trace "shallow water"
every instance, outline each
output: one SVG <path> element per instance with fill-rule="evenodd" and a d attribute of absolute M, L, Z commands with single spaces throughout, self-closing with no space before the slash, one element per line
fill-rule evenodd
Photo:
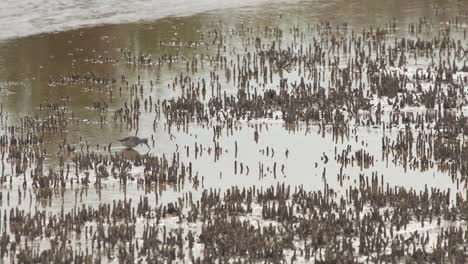
<path fill-rule="evenodd" d="M 376 166 L 366 169 L 349 167 L 344 172 L 352 178 L 344 186 L 356 184 L 356 175 L 376 172 L 392 185 L 400 185 L 423 190 L 425 186 L 457 189 L 455 184 L 445 174 L 432 170 L 422 173 L 418 171 L 405 171 L 402 167 L 380 160 L 380 148 L 381 132 L 363 128 L 356 134 L 361 135 L 358 141 L 354 140 L 345 141 L 342 146 L 334 144 L 331 135 L 321 136 L 316 125 L 298 127 L 298 133 L 286 130 L 283 122 L 267 121 L 253 122 L 258 124 L 265 123 L 270 129 L 262 128 L 259 144 L 252 144 L 255 129 L 247 123 L 239 123 L 239 130 L 219 141 L 225 152 L 217 162 L 211 154 L 194 161 L 192 153 L 187 157 L 183 148 L 188 145 L 193 153 L 195 142 L 207 148 L 213 147 L 211 128 L 203 128 L 195 124 L 190 126 L 189 133 L 179 131 L 170 136 L 162 120 L 153 132 L 153 113 L 142 112 L 140 130 L 128 130 L 111 124 L 113 112 L 127 102 L 131 105 L 132 99 L 127 88 L 118 93 L 121 84 L 112 85 L 106 90 L 91 88 L 86 85 L 61 85 L 59 79 L 65 75 L 89 73 L 117 78 L 124 74 L 130 83 L 136 83 L 139 75 L 146 96 L 151 95 L 154 102 L 180 95 L 180 91 L 167 87 L 178 74 L 185 71 L 184 65 L 176 64 L 171 71 L 166 67 L 155 70 L 129 66 L 123 63 L 121 49 L 127 49 L 135 54 L 142 53 L 156 58 L 162 54 L 179 54 L 187 58 L 214 55 L 216 51 L 202 37 L 211 27 L 228 29 L 241 25 L 248 27 L 283 26 L 286 30 L 292 25 L 306 26 L 323 21 L 330 21 L 336 24 L 347 22 L 356 32 L 369 25 L 382 26 L 394 20 L 401 27 L 416 17 L 430 17 L 434 24 L 442 25 L 446 18 L 456 16 L 463 21 L 463 2 L 426 4 L 426 1 L 382 1 L 378 4 L 365 1 L 311 1 L 262 4 L 257 6 L 223 9 L 182 17 L 173 17 L 135 24 L 107 25 L 8 40 L 0 48 L 0 76 L 1 92 L 0 102 L 11 123 L 18 122 L 24 115 L 41 116 L 47 112 L 41 109 L 47 100 L 55 101 L 69 100 L 68 108 L 80 123 L 54 136 L 46 137 L 47 163 L 54 168 L 57 161 L 58 144 L 65 142 L 78 146 L 84 142 L 88 143 L 93 151 L 105 153 L 101 148 L 112 143 L 112 152 L 119 153 L 122 149 L 115 140 L 130 135 L 154 137 L 156 144 L 150 153 L 171 156 L 178 148 L 183 154 L 182 159 L 193 164 L 200 176 L 205 177 L 204 186 L 224 189 L 233 186 L 247 187 L 255 185 L 269 186 L 278 181 L 296 185 L 301 185 L 310 190 L 318 190 L 323 188 L 322 172 L 326 166 L 328 175 L 336 175 L 341 167 L 333 161 L 325 165 L 321 159 L 324 153 L 332 159 L 336 147 L 339 152 L 350 143 L 354 151 L 362 148 L 376 155 Z M 237 140 L 239 147 L 239 157 L 237 161 L 249 167 L 250 175 L 234 175 L 234 145 Z M 259 179 L 258 165 L 263 163 L 267 170 L 272 170 L 274 163 L 285 166 L 284 173 L 277 173 L 276 177 L 270 172 Z M 175 47 L 168 41 L 193 42 L 201 43 L 201 48 Z M 98 101 L 108 102 L 109 108 L 101 113 L 93 110 L 93 103 Z M 241 48 L 241 39 L 232 36 L 227 43 L 229 49 Z M 274 149 L 276 154 L 273 159 L 261 153 L 268 147 Z M 61 8 L 58 2 L 57 10 L 66 10 L 81 7 L 66 3 Z M 209 72 L 197 72 L 197 78 L 209 78 Z M 110 190 L 110 200 L 122 195 Z M 126 22 L 117 16 L 108 16 L 118 22 Z M 336 181 L 328 180 L 332 187 L 338 187 Z M 146 10 L 136 4 L 135 12 Z M 404 35 L 406 30 L 402 27 L 397 34 Z M 235 93 L 236 89 L 230 89 L 228 84 L 227 93 Z M 290 150 L 290 156 L 286 160 L 284 152 Z M 145 147 L 136 150 L 145 155 Z M 105 61 L 110 58 L 120 60 L 118 64 L 114 61 Z M 113 91 L 113 99 L 109 99 L 109 91 Z M 116 12 L 126 6 L 116 6 Z M 101 117 L 106 120 L 105 124 L 100 124 Z M 152 80 L 154 88 L 148 89 Z M 365 147 L 360 143 L 365 137 Z M 58 12 L 51 12 L 51 16 Z"/>
<path fill-rule="evenodd" d="M 129 100 L 128 91 L 118 92 L 119 85 L 112 85 L 113 99 L 109 102 L 109 91 L 95 91 L 84 85 L 73 86 L 56 84 L 50 85 L 51 81 L 72 74 L 81 74 L 90 72 L 103 76 L 118 78 L 124 74 L 131 84 L 136 82 L 137 76 L 141 76 L 141 83 L 148 89 L 149 82 L 153 80 L 155 87 L 147 93 L 153 96 L 153 100 L 163 100 L 180 94 L 167 86 L 179 71 L 165 68 L 156 71 L 129 67 L 122 63 L 117 66 L 103 61 L 108 58 L 122 59 L 120 49 L 128 49 L 135 54 L 142 53 L 156 58 L 162 54 L 173 54 L 178 51 L 180 55 L 190 58 L 195 56 L 215 54 L 215 50 L 202 40 L 200 34 L 207 31 L 213 26 L 221 28 L 235 27 L 242 24 L 247 27 L 284 26 L 286 31 L 291 24 L 305 26 L 323 21 L 329 21 L 336 25 L 346 22 L 358 33 L 362 27 L 372 25 L 383 26 L 392 21 L 396 21 L 401 28 L 414 18 L 430 17 L 435 25 L 442 24 L 449 17 L 456 16 L 461 20 L 465 20 L 463 11 L 467 9 L 465 3 L 458 1 L 433 1 L 430 5 L 425 1 L 332 1 L 310 1 L 262 4 L 257 0 L 257 6 L 234 8 L 219 9 L 218 1 L 206 1 L 216 6 L 217 10 L 184 17 L 174 17 L 136 24 L 124 24 L 100 26 L 48 34 L 43 34 L 9 40 L 0 47 L 0 103 L 13 122 L 25 115 L 41 115 L 40 107 L 47 100 L 57 101 L 69 97 L 68 107 L 82 122 L 58 137 L 50 138 L 49 153 L 55 152 L 58 138 L 74 144 L 80 141 L 80 137 L 91 145 L 115 143 L 114 139 L 126 136 L 135 132 L 117 130 L 109 124 L 102 126 L 98 125 L 101 116 L 109 120 L 113 111 Z M 160 125 L 154 133 L 152 129 L 152 115 L 143 113 L 143 119 L 147 117 L 137 134 L 143 136 L 155 136 L 157 144 L 152 153 L 172 153 L 177 142 L 180 146 L 192 143 L 193 137 L 182 134 L 174 141 L 168 140 Z M 47 8 L 37 3 L 35 7 L 56 16 L 63 11 L 76 9 L 81 10 L 80 6 L 67 1 L 48 3 L 48 5 L 58 5 Z M 204 48 L 171 47 L 171 43 L 161 43 L 169 40 L 185 43 L 192 41 L 205 44 Z M 294 138 L 301 135 L 291 135 L 288 142 L 282 142 L 281 153 L 288 145 L 302 158 L 308 147 L 297 151 Z M 91 109 L 95 101 L 107 101 L 110 109 L 98 115 Z M 275 134 L 284 132 L 280 124 L 271 124 L 277 133 L 266 133 L 266 137 L 276 138 Z M 244 132 L 234 137 L 241 143 L 250 141 L 248 133 Z M 238 38 L 230 38 L 228 44 L 228 49 L 241 46 Z M 131 7 L 137 12 L 147 12 L 148 8 L 138 6 L 144 2 L 138 2 Z M 211 134 L 203 138 L 203 133 L 193 132 L 201 142 L 210 140 Z M 298 163 L 293 166 L 297 171 L 289 174 L 296 175 L 302 171 L 308 171 L 308 168 L 302 168 Z M 114 3 L 115 13 L 128 8 L 127 4 L 118 5 Z M 181 1 L 193 14 L 202 11 L 186 5 L 185 1 Z M 117 15 L 108 17 L 115 19 L 116 23 L 127 22 Z M 69 11 L 79 17 L 89 17 L 83 12 Z M 197 78 L 209 77 L 209 72 L 199 72 Z M 9 4 L 12 9 L 20 9 L 23 4 L 16 3 L 13 7 Z M 317 155 L 327 150 L 327 143 Z M 402 28 L 398 34 L 404 35 L 406 30 Z M 50 163 L 54 161 L 54 155 L 50 153 Z M 99 2 L 92 2 L 88 4 L 100 6 Z M 67 23 L 74 24 L 72 19 L 66 19 Z M 103 17 L 96 10 L 95 17 Z M 20 31 L 21 25 L 18 23 L 16 31 Z M 176 11 L 179 3 L 172 5 Z M 181 71 L 186 67 L 176 65 Z M 270 142 L 264 140 L 262 135 L 261 143 Z M 243 6 L 242 2 L 236 1 L 238 5 Z M 33 8 L 27 12 L 35 13 Z M 104 22 L 90 22 L 89 24 Z M 37 31 L 31 34 L 41 33 Z"/>
<path fill-rule="evenodd" d="M 81 122 L 63 133 L 49 138 L 47 146 L 49 163 L 53 165 L 56 159 L 57 144 L 65 138 L 67 143 L 76 144 L 84 140 L 92 146 L 114 144 L 114 151 L 121 151 L 114 140 L 136 132 L 117 129 L 110 124 L 98 125 L 101 117 L 110 121 L 113 112 L 125 102 L 130 102 L 128 90 L 118 93 L 119 84 L 112 85 L 113 99 L 109 102 L 109 91 L 96 91 L 84 85 L 60 85 L 60 81 L 50 84 L 63 76 L 90 72 L 103 76 L 116 77 L 125 75 L 130 83 L 135 83 L 139 75 L 146 93 L 159 101 L 176 96 L 180 93 L 166 87 L 177 74 L 177 69 L 146 70 L 104 61 L 108 58 L 122 59 L 120 49 L 128 49 L 135 54 L 143 53 L 156 58 L 161 54 L 178 52 L 188 58 L 216 53 L 199 35 L 212 27 L 227 28 L 242 25 L 249 27 L 281 26 L 300 25 L 305 26 L 322 21 L 330 21 L 336 24 L 347 22 L 357 33 L 363 27 L 370 25 L 383 26 L 391 21 L 396 21 L 401 27 L 416 17 L 430 17 L 435 25 L 442 24 L 448 17 L 456 16 L 461 20 L 467 20 L 464 16 L 465 4 L 460 1 L 434 1 L 430 4 L 424 1 L 310 1 L 262 4 L 259 0 L 255 6 L 221 9 L 217 1 L 206 1 L 219 10 L 182 17 L 173 17 L 135 24 L 106 25 L 49 34 L 37 34 L 49 30 L 32 19 L 24 19 L 40 28 L 24 33 L 20 23 L 5 16 L 0 16 L 17 25 L 9 28 L 20 36 L 26 34 L 36 34 L 28 37 L 11 39 L 0 46 L 0 103 L 12 122 L 16 122 L 25 115 L 42 115 L 40 108 L 47 101 L 69 100 L 69 108 Z M 251 161 L 250 170 L 255 171 L 257 161 L 268 161 L 258 156 L 258 151 L 268 146 L 283 154 L 287 148 L 291 149 L 291 158 L 287 161 L 282 154 L 277 154 L 278 163 L 289 163 L 286 167 L 288 177 L 288 182 L 300 184 L 304 174 L 321 174 L 321 170 L 312 170 L 312 165 L 319 160 L 323 152 L 331 153 L 334 149 L 320 137 L 304 136 L 304 132 L 288 134 L 281 123 L 272 122 L 269 133 L 261 133 L 261 143 L 251 146 L 251 138 L 254 130 L 242 125 L 244 129 L 225 139 L 226 149 L 232 152 L 233 140 L 239 141 L 242 159 Z M 48 8 L 40 2 L 22 16 L 29 17 L 35 15 L 51 19 L 44 19 L 62 30 L 60 20 L 64 18 L 63 29 L 96 23 L 108 23 L 93 18 L 103 19 L 102 11 L 109 8 L 94 10 L 89 14 L 80 6 L 67 1 L 47 3 L 54 6 Z M 157 145 L 150 152 L 172 154 L 177 146 L 193 145 L 194 135 L 199 144 L 210 146 L 211 132 L 197 126 L 191 127 L 190 135 L 179 133 L 171 140 L 161 124 L 153 131 L 152 114 L 142 113 L 143 122 L 137 135 L 149 137 L 154 136 Z M 209 159 L 199 161 L 200 174 L 210 177 L 218 177 L 220 172 L 226 169 L 232 170 L 232 153 L 227 153 L 220 161 L 215 163 L 216 173 L 202 171 Z M 105 18 L 110 23 L 128 22 L 121 16 L 121 10 L 130 8 L 125 4 L 107 3 L 115 9 Z M 139 5 L 148 4 L 143 1 L 133 5 L 126 16 L 148 19 L 152 16 L 138 14 L 150 10 Z M 192 41 L 204 44 L 203 48 L 172 47 L 168 40 L 186 43 Z M 178 5 L 184 5 L 188 12 L 195 13 L 212 8 L 209 4 L 201 5 L 200 10 L 191 8 L 184 0 L 173 5 L 175 11 Z M 101 113 L 91 110 L 95 101 L 108 101 L 109 109 Z M 230 181 L 225 177 L 221 180 L 207 183 L 216 187 L 229 186 L 236 182 L 235 178 Z M 398 169 L 393 170 L 390 165 L 389 171 L 398 175 L 390 179 L 406 179 L 407 175 Z M 239 38 L 230 38 L 227 48 L 241 47 Z M 12 5 L 8 1 L 2 3 L 14 10 L 21 10 L 24 3 Z M 416 173 L 412 187 L 417 187 L 423 174 Z M 362 132 L 368 140 L 372 140 L 374 132 Z M 197 77 L 209 77 L 209 72 L 200 72 Z M 154 90 L 148 91 L 149 81 L 154 81 Z M 432 177 L 435 186 L 445 182 Z M 3 31 L 5 39 L 16 35 Z M 245 181 L 247 185 L 255 184 L 256 179 Z M 375 133 L 375 142 L 380 141 L 380 133 Z M 80 22 L 80 18 L 90 19 L 91 22 Z M 369 152 L 378 152 L 378 145 L 368 144 L 377 147 Z M 312 147 L 320 150 L 312 153 L 308 151 Z M 77 15 L 68 19 L 66 12 Z M 88 4 L 102 6 L 100 2 L 92 2 Z M 312 187 L 321 184 L 305 182 Z M 278 143 L 274 138 L 287 139 Z M 312 127 L 311 135 L 315 133 L 316 128 Z M 401 29 L 399 34 L 405 34 L 405 29 Z M 379 172 L 384 168 L 377 165 Z M 177 66 L 181 72 L 184 66 Z M 163 12 L 165 16 L 173 12 Z M 243 6 L 242 1 L 235 4 Z M 153 14 L 156 19 L 161 15 Z"/>
<path fill-rule="evenodd" d="M 296 26 L 306 30 L 309 25 L 328 21 L 334 25 L 348 24 L 350 31 L 359 32 L 369 26 L 384 28 L 394 21 L 398 30 L 392 37 L 407 36 L 407 23 L 417 22 L 422 17 L 428 17 L 434 27 L 420 34 L 428 38 L 437 34 L 454 16 L 464 27 L 467 21 L 468 3 L 461 1 L 349 1 L 248 1 L 203 1 L 195 6 L 195 1 L 172 1 L 170 6 L 160 1 L 137 1 L 131 5 L 117 1 L 90 1 L 91 8 L 86 9 L 72 1 L 35 3 L 28 12 L 19 12 L 30 2 L 0 2 L 0 22 L 9 25 L 8 30 L 0 31 L 0 102 L 4 116 L 8 116 L 8 125 L 19 125 L 25 116 L 47 116 L 46 102 L 62 102 L 74 116 L 74 123 L 61 132 L 45 136 L 46 167 L 58 169 L 60 156 L 59 147 L 64 141 L 76 147 L 75 153 L 80 153 L 80 147 L 88 144 L 92 152 L 107 154 L 103 147 L 112 144 L 111 153 L 126 155 L 129 159 L 146 154 L 146 147 L 137 147 L 135 151 L 124 150 L 116 140 L 131 135 L 153 138 L 155 143 L 148 154 L 169 157 L 178 152 L 183 163 L 192 163 L 194 172 L 203 180 L 198 188 L 187 182 L 181 189 L 167 185 L 156 202 L 153 195 L 130 183 L 124 190 L 118 180 L 108 179 L 103 182 L 105 188 L 98 190 L 94 186 L 84 187 L 77 184 L 54 196 L 43 209 L 51 212 L 70 211 L 82 205 L 96 206 L 121 199 L 149 197 L 151 205 L 176 201 L 186 193 L 191 191 L 197 199 L 203 190 L 211 188 L 226 190 L 233 186 L 266 188 L 279 182 L 302 187 L 309 191 L 323 190 L 325 184 L 343 194 L 349 187 L 359 185 L 359 176 L 369 177 L 375 173 L 391 186 L 402 186 L 420 191 L 429 188 L 451 189 L 455 193 L 464 193 L 466 186 L 460 186 L 445 172 L 434 167 L 422 172 L 418 169 L 404 168 L 401 163 L 393 163 L 382 157 L 382 128 L 354 126 L 356 136 L 336 140 L 331 134 L 331 127 L 324 128 L 317 124 L 299 124 L 290 128 L 282 120 L 268 119 L 235 122 L 235 130 L 229 131 L 222 125 L 220 138 L 213 140 L 212 126 L 221 123 L 213 119 L 208 123 L 189 122 L 188 132 L 173 126 L 169 132 L 165 118 L 158 119 L 154 128 L 155 113 L 149 110 L 141 111 L 139 130 L 129 129 L 113 121 L 114 113 L 125 104 L 132 105 L 134 98 L 147 99 L 151 95 L 153 102 L 180 96 L 184 92 L 180 85 L 173 87 L 172 83 L 180 74 L 187 75 L 184 62 L 180 60 L 170 67 L 140 67 L 125 62 L 124 51 L 134 55 L 143 54 L 155 62 L 163 54 L 177 55 L 187 59 L 216 56 L 218 49 L 215 43 L 210 43 L 212 30 L 251 29 L 260 32 L 266 27 L 281 27 L 292 42 L 291 27 Z M 375 156 L 375 164 L 365 169 L 354 164 L 343 169 L 345 179 L 341 184 L 337 179 L 341 166 L 334 158 L 349 146 L 353 152 L 363 149 Z M 85 74 L 89 72 L 104 78 L 114 78 L 118 80 L 114 85 L 67 83 L 67 78 L 72 74 Z M 248 31 L 245 37 L 226 34 L 224 45 L 234 61 L 236 57 L 234 51 L 241 53 L 249 36 Z M 207 64 L 194 75 L 194 80 L 209 79 L 213 66 Z M 34 211 L 38 204 L 36 200 L 26 198 L 20 207 L 30 211 Z M 237 93 L 237 86 L 230 82 L 223 82 L 223 89 L 228 95 Z M 135 93 L 119 80 L 123 74 L 130 85 L 142 86 L 142 92 Z M 223 148 L 218 160 L 207 151 L 214 148 L 215 141 Z M 16 190 L 3 185 L 2 193 L 10 193 L 13 200 L 18 198 Z M 94 109 L 95 102 L 106 102 L 109 108 L 101 111 Z M 195 159 L 195 144 L 204 146 L 204 154 Z M 385 132 L 393 140 L 404 127 Z M 296 71 L 284 74 L 291 82 L 298 79 Z M 135 168 L 131 173 L 137 179 L 143 175 L 142 168 Z M 235 162 L 244 164 L 244 172 L 235 171 Z M 278 89 L 279 78 L 275 78 L 268 88 Z M 463 40 L 463 27 L 452 33 Z M 6 136 L 8 127 L 2 124 L 0 134 Z M 315 37 L 311 29 L 305 40 L 310 41 Z M 254 141 L 254 131 L 259 131 L 259 142 Z M 4 205 L 4 209 L 13 208 L 18 204 Z M 419 65 L 415 63 L 409 68 L 413 72 Z M 208 88 L 205 104 L 212 94 Z M 10 165 L 0 164 L 9 172 Z M 82 192 L 86 192 L 81 199 L 75 198 Z M 73 154 L 65 159 L 71 162 Z M 21 176 L 15 184 L 21 185 Z M 237 158 L 234 150 L 237 143 Z M 8 5 L 9 11 L 1 6 Z"/>

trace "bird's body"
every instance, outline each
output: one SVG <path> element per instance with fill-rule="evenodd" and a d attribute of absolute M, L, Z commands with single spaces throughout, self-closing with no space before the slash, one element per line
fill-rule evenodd
<path fill-rule="evenodd" d="M 140 139 L 139 137 L 133 136 L 129 136 L 131 137 L 128 137 L 118 140 L 124 146 L 128 148 L 133 148 L 141 144 L 145 144 L 149 147 L 147 139 Z"/>

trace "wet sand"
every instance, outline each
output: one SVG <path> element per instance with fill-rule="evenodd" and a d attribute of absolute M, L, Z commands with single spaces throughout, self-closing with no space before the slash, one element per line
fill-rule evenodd
<path fill-rule="evenodd" d="M 8 262 L 46 261 L 107 262 L 305 262 L 414 262 L 418 261 L 462 263 L 467 256 L 468 168 L 467 86 L 466 49 L 467 5 L 460 1 L 427 4 L 424 0 L 369 3 L 365 1 L 344 1 L 326 2 L 306 1 L 213 11 L 182 17 L 172 17 L 144 23 L 100 26 L 9 40 L 0 43 L 0 123 L 2 231 L 2 259 Z M 132 150 L 121 147 L 117 139 L 133 135 L 148 138 L 151 150 L 142 145 Z"/>

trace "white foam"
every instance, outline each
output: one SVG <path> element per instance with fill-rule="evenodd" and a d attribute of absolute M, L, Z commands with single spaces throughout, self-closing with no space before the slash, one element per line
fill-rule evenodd
<path fill-rule="evenodd" d="M 72 0 L 2 0 L 0 3 L 0 23 L 2 29 L 0 31 L 0 42 L 9 39 L 49 32 L 61 31 L 96 25 L 107 24 L 129 23 L 133 22 L 153 20 L 169 16 L 181 16 L 213 10 L 257 5 L 266 3 L 279 2 L 279 0 L 199 0 L 195 1 L 191 0 L 134 0 L 130 1 L 112 0 L 82 0 L 78 1 Z"/>

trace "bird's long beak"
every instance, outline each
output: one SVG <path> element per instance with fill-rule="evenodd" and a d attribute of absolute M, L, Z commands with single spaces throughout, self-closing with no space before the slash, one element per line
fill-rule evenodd
<path fill-rule="evenodd" d="M 145 145 L 149 148 L 147 149 L 151 149 L 148 143 L 145 143 Z"/>

